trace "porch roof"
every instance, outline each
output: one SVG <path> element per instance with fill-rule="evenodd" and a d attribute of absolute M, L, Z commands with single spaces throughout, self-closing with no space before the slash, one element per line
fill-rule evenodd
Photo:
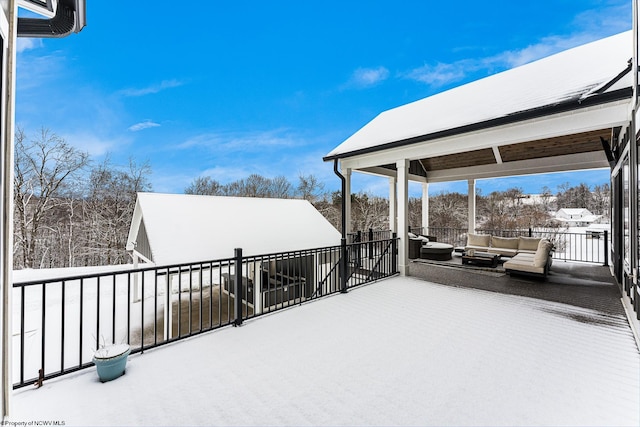
<path fill-rule="evenodd" d="M 397 158 L 410 158 L 412 178 L 427 181 L 440 181 L 603 167 L 610 166 L 603 146 L 611 147 L 618 136 L 619 127 L 628 121 L 632 82 L 629 62 L 632 55 L 632 32 L 624 32 L 544 58 L 384 112 L 371 121 L 328 154 L 324 160 L 340 159 L 344 166 L 363 171 L 384 175 L 393 175 Z"/>

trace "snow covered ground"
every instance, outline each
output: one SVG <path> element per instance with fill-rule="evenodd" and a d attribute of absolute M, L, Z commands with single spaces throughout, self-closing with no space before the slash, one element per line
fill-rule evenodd
<path fill-rule="evenodd" d="M 41 389 L 26 388 L 14 392 L 11 422 L 64 421 L 66 425 L 599 425 L 640 425 L 640 354 L 626 319 L 567 305 L 483 291 L 450 287 L 408 278 L 392 278 L 247 322 L 241 328 L 227 328 L 130 357 L 126 375 L 112 382 L 100 383 L 93 368 L 46 382 Z"/>

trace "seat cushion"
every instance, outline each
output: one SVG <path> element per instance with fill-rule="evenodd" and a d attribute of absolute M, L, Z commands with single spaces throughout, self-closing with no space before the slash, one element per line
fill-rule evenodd
<path fill-rule="evenodd" d="M 510 260 L 506 261 L 503 266 L 506 271 L 517 271 L 530 273 L 543 274 L 545 273 L 545 267 L 536 267 L 531 261 L 519 259 L 518 260 L 516 256 Z"/>
<path fill-rule="evenodd" d="M 485 235 L 473 234 L 469 233 L 467 236 L 467 246 L 485 247 L 485 248 L 490 246 L 491 236 L 492 235 Z"/>
<path fill-rule="evenodd" d="M 517 250 L 516 249 L 512 249 L 499 247 L 491 247 L 487 249 L 487 252 L 492 253 L 498 254 L 502 256 L 511 257 L 515 256 L 517 254 Z"/>

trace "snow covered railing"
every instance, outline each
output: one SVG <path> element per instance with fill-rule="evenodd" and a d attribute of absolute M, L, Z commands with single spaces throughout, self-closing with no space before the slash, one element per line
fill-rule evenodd
<path fill-rule="evenodd" d="M 17 282 L 13 283 L 13 376 L 14 388 L 22 387 L 92 366 L 94 351 L 109 344 L 129 344 L 132 354 L 231 324 L 240 325 L 242 321 L 371 282 L 397 273 L 397 240 L 395 236 L 389 239 L 372 240 L 340 246 L 336 246 L 245 257 L 239 249 L 233 258 L 167 266 L 155 266 L 132 269 L 115 268 L 109 271 Z M 345 254 L 344 263 L 340 255 Z"/>

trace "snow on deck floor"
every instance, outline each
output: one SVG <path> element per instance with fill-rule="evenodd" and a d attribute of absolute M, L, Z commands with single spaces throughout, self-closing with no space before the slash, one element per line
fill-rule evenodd
<path fill-rule="evenodd" d="M 238 328 L 231 327 L 130 357 L 125 376 L 108 383 L 100 383 L 93 368 L 48 382 L 40 389 L 22 389 L 14 393 L 12 421 L 64 421 L 66 425 L 599 425 L 638 425 L 640 421 L 640 354 L 625 319 L 557 303 L 476 290 L 450 287 L 408 278 L 393 278 L 251 321 Z"/>

